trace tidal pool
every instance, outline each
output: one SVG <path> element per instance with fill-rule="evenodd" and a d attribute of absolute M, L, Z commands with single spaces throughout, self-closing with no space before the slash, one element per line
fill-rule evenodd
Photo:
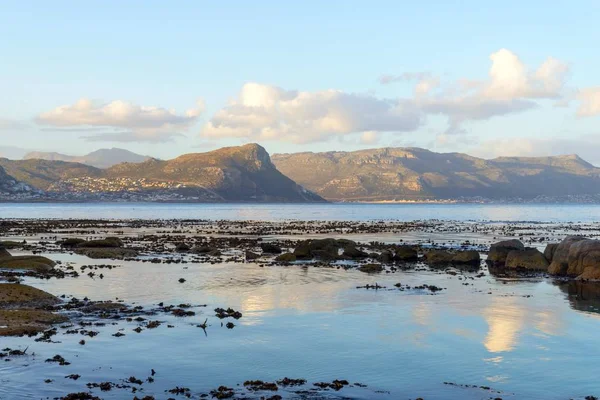
<path fill-rule="evenodd" d="M 295 393 L 298 387 L 276 392 L 284 398 L 430 399 L 580 399 L 600 392 L 596 376 L 600 362 L 600 286 L 575 282 L 557 282 L 547 279 L 499 279 L 487 274 L 475 279 L 476 273 L 459 272 L 455 275 L 430 271 L 413 271 L 368 275 L 355 270 L 295 266 L 262 266 L 252 263 L 153 264 L 136 261 L 93 261 L 83 256 L 67 254 L 48 254 L 50 258 L 74 265 L 112 264 L 120 267 L 103 272 L 105 278 L 28 279 L 23 282 L 57 295 L 65 294 L 97 300 L 121 299 L 130 304 L 151 306 L 163 301 L 167 304 L 190 303 L 198 314 L 192 317 L 156 316 L 163 324 L 155 329 L 134 333 L 135 321 L 95 328 L 100 333 L 92 338 L 60 333 L 52 339 L 61 343 L 38 343 L 29 338 L 1 338 L 2 347 L 26 349 L 29 355 L 0 363 L 0 399 L 32 399 L 60 397 L 72 392 L 89 391 L 85 383 L 109 381 L 119 383 L 133 376 L 144 380 L 155 370 L 154 382 L 141 385 L 143 391 L 133 394 L 130 389 L 92 390 L 95 395 L 111 400 L 152 395 L 159 399 L 181 397 L 164 392 L 176 387 L 189 387 L 193 399 L 221 385 L 239 389 L 245 380 L 274 381 L 285 377 L 306 379 L 309 383 L 342 379 L 366 385 L 305 395 Z M 225 328 L 212 310 L 217 307 L 231 307 L 243 313 L 233 329 Z M 430 284 L 446 288 L 434 295 L 422 290 L 399 291 L 393 284 L 414 285 Z M 43 362 L 58 353 L 72 364 L 64 366 Z M 356 287 L 376 283 L 386 289 L 371 290 Z M 72 373 L 82 375 L 78 380 L 64 378 Z M 208 319 L 206 331 L 196 326 Z M 113 337 L 120 329 L 125 336 Z M 267 397 L 274 393 L 258 393 Z"/>

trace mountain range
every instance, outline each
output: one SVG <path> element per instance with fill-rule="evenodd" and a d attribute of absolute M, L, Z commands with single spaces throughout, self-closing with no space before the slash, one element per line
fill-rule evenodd
<path fill-rule="evenodd" d="M 459 153 L 438 153 L 418 148 L 388 148 L 343 152 L 277 154 L 272 157 L 257 143 L 242 146 L 222 148 L 211 152 L 186 154 L 171 160 L 159 160 L 113 149 L 95 152 L 83 157 L 90 163 L 111 166 L 103 168 L 79 162 L 33 158 L 21 160 L 0 159 L 0 201 L 20 199 L 29 194 L 33 199 L 43 201 L 144 201 L 251 202 L 384 201 L 458 200 L 463 201 L 501 200 L 518 201 L 578 201 L 587 195 L 600 200 L 600 170 L 576 155 L 545 157 L 504 157 L 488 160 Z M 114 163 L 118 158 L 115 154 L 143 161 Z M 62 157 L 43 153 L 48 158 Z"/>
<path fill-rule="evenodd" d="M 37 159 L 55 161 L 75 162 L 92 166 L 99 168 L 108 168 L 118 164 L 126 162 L 135 163 L 139 163 L 145 161 L 151 157 L 140 155 L 124 149 L 114 148 L 109 149 L 100 149 L 83 156 L 72 156 L 54 152 L 30 152 L 24 155 L 23 159 Z"/>
<path fill-rule="evenodd" d="M 16 160 L 0 158 L 0 165 L 9 176 L 32 187 L 43 191 L 51 197 L 66 197 L 70 200 L 202 201 L 212 202 L 223 201 L 262 202 L 303 202 L 324 201 L 321 197 L 297 185 L 294 181 L 280 173 L 272 163 L 266 150 L 257 144 L 249 144 L 244 146 L 224 148 L 206 153 L 186 154 L 171 160 L 160 160 L 151 158 L 139 163 L 127 162 L 103 169 L 75 162 L 36 159 Z"/>
<path fill-rule="evenodd" d="M 279 170 L 303 186 L 329 200 L 336 201 L 378 201 L 472 198 L 480 197 L 490 199 L 529 199 L 541 196 L 558 197 L 600 194 L 600 170 L 576 155 L 545 157 L 505 157 L 488 160 L 459 153 L 438 153 L 419 148 L 383 148 L 348 152 L 301 153 L 274 155 L 273 161 Z"/>

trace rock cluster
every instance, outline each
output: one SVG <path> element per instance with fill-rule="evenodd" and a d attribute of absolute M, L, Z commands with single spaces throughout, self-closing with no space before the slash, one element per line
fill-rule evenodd
<path fill-rule="evenodd" d="M 563 241 L 558 244 L 548 246 L 545 252 L 551 255 L 550 264 L 548 271 L 554 275 L 576 277 L 579 279 L 600 279 L 600 240 L 589 239 L 581 236 L 568 236 Z"/>
<path fill-rule="evenodd" d="M 487 261 L 491 266 L 500 267 L 544 271 L 552 275 L 574 277 L 580 279 L 600 279 L 600 240 L 589 239 L 582 236 L 568 236 L 559 243 L 552 243 L 547 245 L 543 253 L 536 249 L 525 247 L 520 241 L 515 239 L 496 243 L 491 246 Z"/>

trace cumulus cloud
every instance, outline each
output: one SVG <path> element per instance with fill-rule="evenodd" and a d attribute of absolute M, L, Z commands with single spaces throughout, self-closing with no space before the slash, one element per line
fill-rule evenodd
<path fill-rule="evenodd" d="M 581 90 L 577 96 L 580 103 L 577 113 L 578 116 L 585 117 L 600 115 L 600 87 L 594 87 Z"/>
<path fill-rule="evenodd" d="M 563 95 L 564 82 L 568 72 L 568 65 L 553 58 L 549 58 L 540 65 L 536 70 L 530 71 L 516 54 L 506 49 L 502 49 L 490 55 L 491 65 L 487 80 L 480 81 L 463 79 L 426 96 L 416 97 L 416 103 L 426 113 L 444 115 L 448 117 L 449 123 L 447 134 L 464 132 L 462 125 L 465 121 L 474 120 L 483 120 L 498 116 L 521 112 L 537 107 L 539 99 L 552 99 L 559 100 Z M 431 88 L 423 93 L 428 94 Z"/>
<path fill-rule="evenodd" d="M 346 93 L 338 90 L 328 90 L 312 92 L 284 90 L 278 87 L 257 83 L 248 83 L 243 86 L 238 97 L 227 106 L 217 112 L 202 129 L 201 135 L 208 138 L 234 137 L 256 140 L 268 140 L 273 139 L 289 141 L 296 143 L 304 143 L 320 141 L 336 135 L 374 131 L 380 132 L 387 131 L 403 132 L 416 130 L 421 124 L 421 115 L 411 101 L 396 99 L 381 99 L 370 95 Z"/>
<path fill-rule="evenodd" d="M 86 98 L 82 98 L 74 104 L 61 106 L 39 115 L 35 120 L 38 124 L 61 128 L 74 127 L 83 128 L 98 127 L 122 129 L 127 130 L 126 134 L 109 133 L 110 140 L 121 141 L 156 141 L 167 140 L 177 135 L 183 130 L 187 130 L 197 119 L 204 109 L 204 103 L 200 100 L 196 107 L 180 114 L 173 110 L 159 107 L 135 105 L 129 102 L 118 100 L 107 103 L 94 102 Z M 100 134 L 90 137 L 95 138 L 107 138 L 107 135 Z"/>
<path fill-rule="evenodd" d="M 248 83 L 243 86 L 238 96 L 227 105 L 215 113 L 201 129 L 201 135 L 206 138 L 234 137 L 249 140 L 282 140 L 297 143 L 305 143 L 326 140 L 330 137 L 358 133 L 362 142 L 372 142 L 379 132 L 411 132 L 421 127 L 429 115 L 440 115 L 449 119 L 445 135 L 465 133 L 464 122 L 490 119 L 495 117 L 527 111 L 538 107 L 540 100 L 546 99 L 558 102 L 564 98 L 564 83 L 569 70 L 568 65 L 554 58 L 549 58 L 536 68 L 528 68 L 516 54 L 506 49 L 501 49 L 490 55 L 491 65 L 488 72 L 488 78 L 483 80 L 462 79 L 455 82 L 443 83 L 440 78 L 428 72 L 414 72 L 397 75 L 384 75 L 379 78 L 380 83 L 387 85 L 396 82 L 414 82 L 414 88 L 411 96 L 388 99 L 366 94 L 355 94 L 332 89 L 312 92 L 291 90 L 261 83 Z"/>

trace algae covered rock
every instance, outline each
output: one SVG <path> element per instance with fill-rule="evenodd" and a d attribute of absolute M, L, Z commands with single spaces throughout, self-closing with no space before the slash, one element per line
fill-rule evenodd
<path fill-rule="evenodd" d="M 280 262 L 293 262 L 297 260 L 296 256 L 292 253 L 283 253 L 275 258 L 275 261 Z"/>
<path fill-rule="evenodd" d="M 48 293 L 36 288 L 26 285 L 10 283 L 0 283 L 0 336 L 18 336 L 28 334 L 34 334 L 42 331 L 46 329 L 52 324 L 64 322 L 67 318 L 44 309 L 60 303 L 60 299 Z"/>
<path fill-rule="evenodd" d="M 28 255 L 21 256 L 12 256 L 4 257 L 0 258 L 0 269 L 16 269 L 29 270 L 37 272 L 47 272 L 53 269 L 55 265 L 54 261 L 42 256 Z"/>

